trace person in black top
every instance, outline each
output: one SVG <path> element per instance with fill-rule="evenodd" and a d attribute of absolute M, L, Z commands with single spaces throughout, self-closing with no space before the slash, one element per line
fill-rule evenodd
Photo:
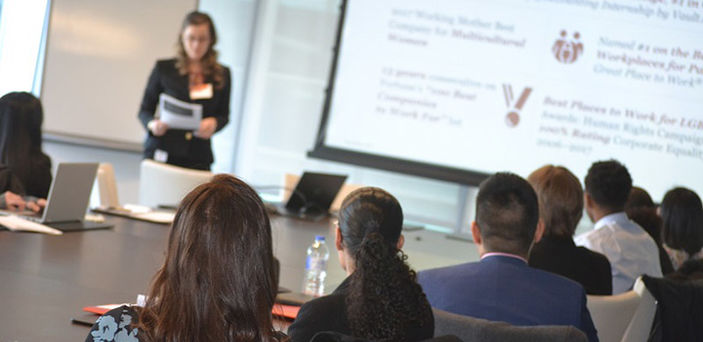
<path fill-rule="evenodd" d="M 217 62 L 217 51 L 213 48 L 218 40 L 213 22 L 207 14 L 199 12 L 191 12 L 185 17 L 179 36 L 177 58 L 158 61 L 150 74 L 139 112 L 139 119 L 147 131 L 147 135 L 144 145 L 144 157 L 179 166 L 196 169 L 209 170 L 214 159 L 210 139 L 212 135 L 222 129 L 229 122 L 231 82 L 230 70 Z M 155 112 L 162 92 L 182 101 L 203 105 L 203 118 L 198 129 L 194 131 L 169 128 L 167 124 L 155 117 Z"/>
<path fill-rule="evenodd" d="M 41 102 L 32 94 L 25 92 L 12 92 L 0 97 L 0 193 L 5 203 L 5 208 L 22 208 L 26 206 L 31 209 L 37 211 L 46 203 L 43 199 L 47 197 L 52 180 L 51 167 L 51 160 L 42 150 L 42 141 L 41 128 L 43 120 L 43 112 Z M 18 203 L 18 195 L 23 197 Z"/>
<path fill-rule="evenodd" d="M 662 225 L 662 220 L 657 211 L 657 207 L 648 192 L 642 188 L 633 185 L 625 206 L 625 211 L 630 219 L 639 225 L 650 235 L 657 245 L 659 252 L 659 256 L 662 274 L 667 275 L 675 271 L 669 256 L 663 246 L 661 235 Z"/>
<path fill-rule="evenodd" d="M 176 213 L 169 236 L 164 264 L 155 275 L 144 307 L 120 307 L 109 312 L 98 319 L 86 338 L 88 342 L 135 341 L 229 341 L 233 342 L 286 341 L 286 336 L 274 330 L 271 314 L 277 289 L 274 258 L 272 251 L 271 225 L 262 201 L 254 190 L 242 181 L 232 176 L 221 174 L 192 191 L 183 199 Z"/>
<path fill-rule="evenodd" d="M 539 205 L 540 223 L 544 225 L 544 233 L 542 239 L 534 245 L 530 253 L 528 261 L 530 266 L 564 276 L 581 284 L 589 295 L 612 295 L 612 283 L 611 266 L 607 258 L 603 255 L 583 247 L 577 247 L 573 240 L 574 233 L 583 213 L 583 191 L 579 180 L 567 169 L 560 166 L 546 165 L 532 172 L 527 179 L 537 193 Z"/>
<path fill-rule="evenodd" d="M 392 195 L 379 188 L 366 187 L 356 190 L 347 196 L 341 205 L 335 243 L 340 263 L 349 275 L 331 295 L 315 299 L 302 306 L 296 319 L 287 331 L 294 342 L 308 342 L 317 332 L 330 331 L 371 340 L 407 341 L 418 341 L 432 337 L 434 332 L 434 321 L 430 305 L 416 279 L 416 273 L 405 263 L 406 257 L 401 250 L 404 240 L 401 234 L 403 215 L 400 205 Z"/>
<path fill-rule="evenodd" d="M 663 224 L 661 234 L 663 242 L 663 246 L 667 253 L 676 271 L 687 260 L 703 259 L 703 202 L 700 198 L 693 190 L 682 187 L 675 187 L 665 194 L 660 207 L 660 211 Z"/>

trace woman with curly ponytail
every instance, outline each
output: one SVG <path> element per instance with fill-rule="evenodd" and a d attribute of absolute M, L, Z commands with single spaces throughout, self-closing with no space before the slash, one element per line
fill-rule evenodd
<path fill-rule="evenodd" d="M 349 275 L 331 295 L 313 300 L 303 305 L 296 319 L 288 331 L 293 342 L 310 340 L 317 332 L 330 331 L 372 340 L 415 341 L 431 338 L 434 332 L 434 323 L 430 305 L 416 279 L 416 274 L 406 263 L 407 256 L 401 251 L 404 241 L 402 234 L 403 213 L 399 203 L 391 194 L 379 188 L 366 187 L 355 191 L 346 197 L 341 206 L 335 244 L 341 265 Z"/>

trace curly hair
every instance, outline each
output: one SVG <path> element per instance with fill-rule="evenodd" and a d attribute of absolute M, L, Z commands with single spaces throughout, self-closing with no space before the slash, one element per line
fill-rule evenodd
<path fill-rule="evenodd" d="M 598 205 L 614 212 L 623 210 L 628 199 L 632 186 L 632 179 L 626 167 L 616 160 L 594 162 L 589 169 L 585 181 L 585 190 Z"/>
<path fill-rule="evenodd" d="M 421 287 L 416 281 L 416 274 L 407 264 L 405 254 L 396 247 L 402 227 L 403 215 L 399 204 L 393 196 L 379 188 L 362 188 L 350 194 L 343 203 L 340 212 L 340 228 L 343 238 L 343 243 L 355 260 L 355 269 L 350 278 L 349 290 L 346 297 L 347 316 L 354 336 L 370 339 L 380 339 L 396 341 L 406 341 L 413 337 L 407 335 L 410 328 L 423 325 L 427 320 L 427 315 L 431 315 L 431 308 Z"/>
<path fill-rule="evenodd" d="M 215 88 L 220 89 L 224 86 L 224 67 L 218 63 L 218 52 L 213 48 L 217 42 L 217 36 L 213 21 L 208 14 L 196 11 L 188 13 L 183 22 L 176 45 L 177 52 L 176 57 L 176 67 L 181 75 L 188 75 L 188 58 L 182 40 L 183 34 L 187 26 L 208 24 L 211 41 L 208 50 L 202 58 L 203 76 L 206 78 L 212 77 Z"/>

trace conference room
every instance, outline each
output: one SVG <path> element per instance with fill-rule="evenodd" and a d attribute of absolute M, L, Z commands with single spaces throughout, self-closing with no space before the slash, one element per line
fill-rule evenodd
<path fill-rule="evenodd" d="M 614 159 L 625 166 L 633 184 L 646 190 L 657 205 L 676 187 L 702 192 L 700 90 L 703 85 L 703 47 L 700 42 L 702 8 L 692 2 L 635 2 L 623 0 L 524 1 L 318 0 L 172 0 L 168 1 L 0 0 L 0 95 L 23 91 L 35 95 L 42 107 L 41 148 L 49 159 L 58 197 L 58 165 L 91 164 L 96 178 L 72 176 L 88 186 L 86 227 L 58 235 L 0 230 L 0 297 L 8 308 L 0 321 L 0 341 L 85 340 L 99 316 L 83 309 L 106 304 L 137 303 L 137 295 L 147 295 L 156 274 L 165 262 L 176 208 L 187 193 L 217 174 L 234 175 L 257 193 L 269 214 L 279 293 L 273 325 L 277 331 L 287 332 L 303 298 L 308 248 L 322 235 L 329 253 L 321 293 L 331 295 L 349 276 L 339 245 L 339 211 L 346 196 L 364 187 L 382 188 L 402 205 L 402 252 L 422 283 L 423 271 L 482 261 L 481 237 L 473 231 L 481 183 L 497 172 L 511 172 L 535 186 L 529 175 L 546 165 L 560 165 L 578 179 L 579 189 L 589 195 L 586 178 L 594 162 Z M 607 295 L 583 294 L 599 341 L 646 341 L 658 308 L 641 279 Z M 434 337 L 454 334 L 461 340 L 594 340 L 584 329 L 554 329 L 556 324 L 505 324 L 479 319 L 469 321 L 435 310 Z M 197 92 L 186 87 L 200 81 L 184 74 L 212 71 L 183 69 L 184 92 L 167 94 L 163 61 L 176 58 L 175 76 L 180 54 L 187 57 L 205 37 L 215 44 L 213 73 L 223 76 Z M 170 132 L 182 130 L 180 145 L 186 141 L 196 162 L 181 161 L 163 142 L 174 135 L 160 134 L 157 121 L 164 122 L 174 107 L 198 117 L 198 126 L 180 128 L 171 120 Z M 590 211 L 582 208 L 569 238 L 595 231 Z M 203 21 L 183 21 L 194 10 L 208 15 L 217 33 L 189 29 L 203 26 Z M 328 192 L 325 204 L 307 200 L 316 192 Z M 334 187 L 323 181 L 327 176 L 342 176 L 344 183 Z M 65 201 L 47 195 L 47 210 Z M 291 215 L 284 204 L 303 197 Z M 665 259 L 668 247 L 653 237 Z M 662 280 L 664 268 L 650 277 Z M 433 296 L 427 291 L 429 303 L 437 310 Z M 318 176 L 307 185 L 300 179 Z M 218 106 L 206 104 L 213 97 Z"/>

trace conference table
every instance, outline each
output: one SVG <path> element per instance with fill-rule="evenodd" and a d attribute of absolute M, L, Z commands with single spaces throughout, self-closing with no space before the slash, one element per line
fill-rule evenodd
<path fill-rule="evenodd" d="M 72 318 L 93 321 L 98 317 L 82 311 L 82 307 L 118 303 L 135 303 L 137 295 L 146 293 L 152 277 L 164 260 L 164 254 L 170 226 L 117 217 L 106 217 L 106 222 L 115 226 L 111 229 L 73 232 L 58 236 L 18 232 L 0 231 L 0 342 L 49 341 L 83 341 L 89 332 L 89 327 L 70 323 Z M 332 218 L 314 222 L 282 217 L 272 217 L 272 233 L 274 253 L 281 263 L 279 286 L 295 291 L 301 291 L 307 245 L 311 244 L 316 235 L 325 235 L 330 254 L 325 292 L 329 293 L 347 276 L 340 267 L 334 248 L 334 226 Z M 467 242 L 446 239 L 444 234 L 426 230 L 404 231 L 406 239 L 405 251 L 412 267 L 418 270 L 464 262 L 475 258 L 475 248 Z"/>

